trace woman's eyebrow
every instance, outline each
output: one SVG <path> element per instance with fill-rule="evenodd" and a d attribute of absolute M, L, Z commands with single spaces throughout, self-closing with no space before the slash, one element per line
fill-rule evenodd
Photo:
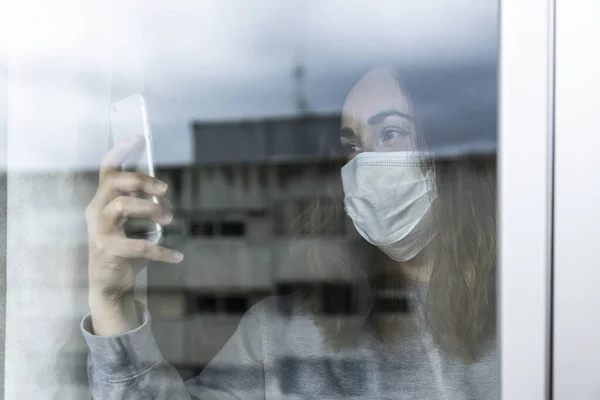
<path fill-rule="evenodd" d="M 384 121 L 386 117 L 393 116 L 399 116 L 407 119 L 412 120 L 411 116 L 408 115 L 397 110 L 391 109 L 390 110 L 386 110 L 378 113 L 370 117 L 367 121 L 368 125 L 377 125 Z"/>

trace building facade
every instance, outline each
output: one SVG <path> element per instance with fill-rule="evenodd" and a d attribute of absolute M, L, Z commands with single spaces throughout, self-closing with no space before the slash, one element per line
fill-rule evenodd
<path fill-rule="evenodd" d="M 182 264 L 151 267 L 148 271 L 148 302 L 153 318 L 153 330 L 165 358 L 178 368 L 184 379 L 197 374 L 234 332 L 243 313 L 258 300 L 270 295 L 284 293 L 300 286 L 322 284 L 322 278 L 296 256 L 315 241 L 334 247 L 347 241 L 352 233 L 351 224 L 343 212 L 343 195 L 339 172 L 345 161 L 339 142 L 339 115 L 323 115 L 231 122 L 193 123 L 195 158 L 193 165 L 157 169 L 157 175 L 170 184 L 168 198 L 174 204 L 175 220 L 166 230 L 165 245 L 182 251 L 186 256 Z"/>

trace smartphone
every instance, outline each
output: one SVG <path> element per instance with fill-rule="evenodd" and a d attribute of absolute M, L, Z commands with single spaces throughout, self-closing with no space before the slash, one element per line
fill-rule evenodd
<path fill-rule="evenodd" d="M 123 163 L 121 167 L 122 171 L 129 171 L 140 172 L 151 177 L 155 177 L 152 137 L 145 100 L 141 94 L 135 94 L 112 103 L 110 107 L 110 127 L 113 147 L 130 140 L 137 135 L 142 136 L 139 141 L 144 144 L 135 149 Z M 125 235 L 130 238 L 146 239 L 156 244 L 160 244 L 164 238 L 162 225 L 149 220 L 130 218 L 124 225 Z M 159 204 L 157 197 L 141 192 L 129 194 L 136 197 L 144 198 Z"/>

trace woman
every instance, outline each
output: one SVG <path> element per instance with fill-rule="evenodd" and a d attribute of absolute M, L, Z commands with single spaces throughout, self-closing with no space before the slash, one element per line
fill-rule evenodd
<path fill-rule="evenodd" d="M 152 203 L 119 194 L 141 190 L 160 197 L 167 189 L 153 178 L 120 172 L 115 169 L 133 144 L 122 146 L 108 153 L 101 168 L 99 190 L 87 210 L 89 237 L 90 314 L 82 322 L 82 330 L 90 349 L 88 370 L 94 399 L 252 399 L 256 398 L 399 399 L 496 399 L 497 366 L 494 336 L 495 216 L 495 163 L 493 157 L 469 159 L 436 156 L 436 149 L 447 149 L 453 138 L 495 125 L 494 111 L 477 121 L 488 108 L 476 102 L 459 71 L 433 76 L 418 75 L 399 77 L 391 68 L 378 68 L 365 75 L 351 90 L 343 107 L 340 143 L 348 150 L 349 162 L 341 169 L 345 208 L 361 238 L 358 244 L 340 250 L 339 262 L 323 263 L 319 247 L 310 251 L 308 266 L 320 271 L 324 268 L 340 268 L 354 282 L 355 292 L 352 311 L 325 317 L 316 293 L 299 293 L 303 302 L 293 302 L 292 318 L 280 314 L 276 297 L 259 302 L 243 318 L 235 334 L 200 375 L 184 384 L 174 369 L 163 360 L 151 334 L 149 313 L 133 300 L 132 291 L 137 267 L 130 260 L 137 258 L 176 263 L 183 257 L 174 251 L 125 238 L 120 227 L 127 216 L 148 218 L 165 225 L 172 217 L 169 211 Z"/>

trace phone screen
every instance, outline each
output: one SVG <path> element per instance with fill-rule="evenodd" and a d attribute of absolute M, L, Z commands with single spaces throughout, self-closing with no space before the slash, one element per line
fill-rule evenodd
<path fill-rule="evenodd" d="M 152 149 L 152 138 L 144 100 L 142 96 L 138 94 L 119 100 L 111 105 L 111 132 L 114 146 L 130 140 L 136 136 L 140 136 L 140 145 L 135 148 L 123 163 L 121 167 L 123 171 L 139 172 L 149 176 L 155 177 Z M 149 220 L 132 218 L 127 221 L 124 227 L 126 236 L 133 238 L 143 238 L 158 243 L 163 239 L 162 227 L 158 224 Z M 155 196 L 148 195 L 143 192 L 131 193 L 129 195 L 145 199 L 160 204 Z"/>

